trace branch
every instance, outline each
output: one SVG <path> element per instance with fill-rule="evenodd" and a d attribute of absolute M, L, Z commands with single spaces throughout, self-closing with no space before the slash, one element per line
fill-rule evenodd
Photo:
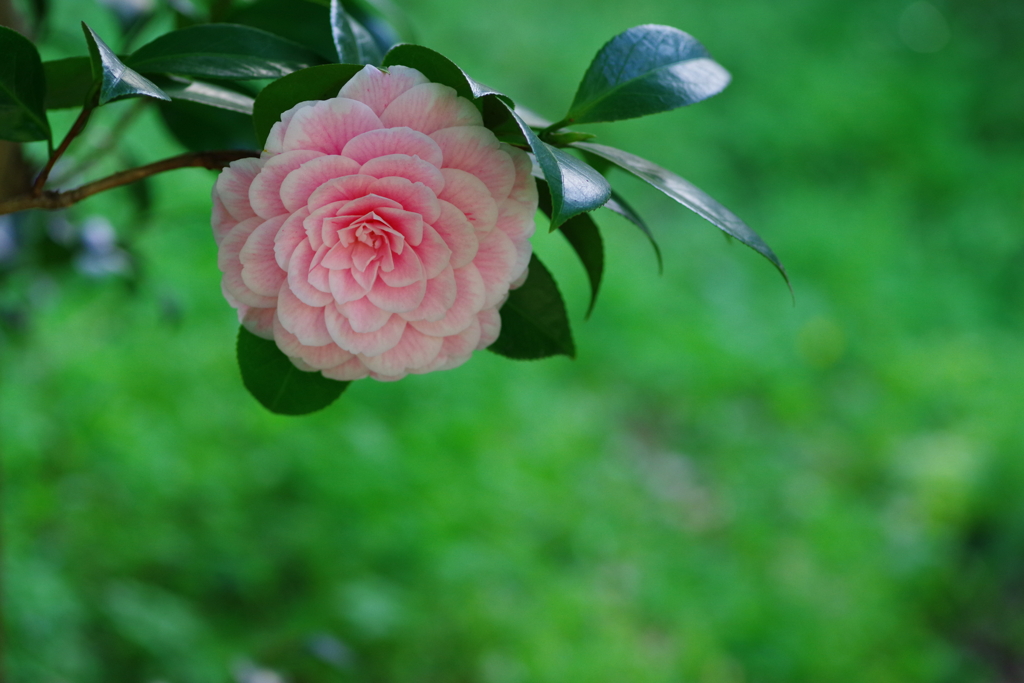
<path fill-rule="evenodd" d="M 56 151 L 51 153 L 46 164 L 36 179 L 31 192 L 33 196 L 39 196 L 42 192 L 44 186 L 54 165 L 67 149 L 73 139 L 84 130 L 93 110 L 95 109 L 99 93 L 94 87 L 95 93 L 91 92 L 82 110 Z"/>
<path fill-rule="evenodd" d="M 55 191 L 45 191 L 39 196 L 28 195 L 0 201 L 0 215 L 31 209 L 56 210 L 66 208 L 98 193 L 135 182 L 150 176 L 170 170 L 192 167 L 200 167 L 214 170 L 222 168 L 231 162 L 239 159 L 259 156 L 259 152 L 243 150 L 222 150 L 205 152 L 187 153 L 143 166 L 123 171 L 65 192 Z"/>

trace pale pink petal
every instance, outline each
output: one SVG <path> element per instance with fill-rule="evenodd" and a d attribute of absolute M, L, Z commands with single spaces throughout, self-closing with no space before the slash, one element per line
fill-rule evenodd
<path fill-rule="evenodd" d="M 423 300 L 417 308 L 409 312 L 400 314 L 405 319 L 411 321 L 415 320 L 436 321 L 442 319 L 455 302 L 457 294 L 457 287 L 453 269 L 449 265 L 438 276 L 428 280 Z"/>
<path fill-rule="evenodd" d="M 351 250 L 351 245 L 347 246 L 339 243 L 332 246 L 322 259 L 321 264 L 326 268 L 332 270 L 348 269 L 352 267 Z"/>
<path fill-rule="evenodd" d="M 281 153 L 284 149 L 284 144 L 285 134 L 293 118 L 298 111 L 304 108 L 313 106 L 317 102 L 312 100 L 300 102 L 282 114 L 281 120 L 273 125 L 264 146 L 265 151 L 274 154 Z"/>
<path fill-rule="evenodd" d="M 368 333 L 359 333 L 353 330 L 348 319 L 336 308 L 332 305 L 325 307 L 325 319 L 332 338 L 342 348 L 352 353 L 362 354 L 366 356 L 376 356 L 391 348 L 399 341 L 407 324 L 400 316 L 391 316 L 385 325 L 378 330 Z"/>
<path fill-rule="evenodd" d="M 426 278 L 434 278 L 450 264 L 452 251 L 437 231 L 429 225 L 424 225 L 422 241 L 415 247 L 415 251 L 423 264 Z"/>
<path fill-rule="evenodd" d="M 425 83 L 409 89 L 389 104 L 380 116 L 381 122 L 387 127 L 406 126 L 428 135 L 440 129 L 455 126 L 482 125 L 483 121 L 480 113 L 468 99 L 457 97 L 453 88 L 436 83 Z"/>
<path fill-rule="evenodd" d="M 280 195 L 284 206 L 288 211 L 292 212 L 306 205 L 313 192 L 329 180 L 359 173 L 359 166 L 349 158 L 338 155 L 325 155 L 308 161 L 287 175 L 281 183 Z"/>
<path fill-rule="evenodd" d="M 389 67 L 387 73 L 368 65 L 345 84 L 341 89 L 339 96 L 361 101 L 366 104 L 379 116 L 394 99 L 411 88 L 429 81 L 422 73 L 414 69 L 398 65 Z"/>
<path fill-rule="evenodd" d="M 535 218 L 536 212 L 536 205 L 528 205 L 508 199 L 500 205 L 498 218 L 494 226 L 503 231 L 514 241 L 521 241 L 529 239 L 534 233 L 536 226 Z"/>
<path fill-rule="evenodd" d="M 273 336 L 280 350 L 288 356 L 302 359 L 311 369 L 320 370 L 337 366 L 353 358 L 352 354 L 342 349 L 332 341 L 327 344 L 316 346 L 310 346 L 302 344 L 297 337 L 283 327 L 279 319 L 275 317 L 272 321 Z"/>
<path fill-rule="evenodd" d="M 422 303 L 426 289 L 426 280 L 420 280 L 404 287 L 390 287 L 382 279 L 378 279 L 367 294 L 369 300 L 382 309 L 395 313 L 402 313 L 414 310 Z"/>
<path fill-rule="evenodd" d="M 451 203 L 456 208 L 461 211 L 474 227 L 478 234 L 490 231 L 494 226 L 498 217 L 498 206 L 491 196 L 489 191 L 482 181 L 467 172 L 456 169 L 441 169 L 446 181 L 444 189 L 438 198 Z"/>
<path fill-rule="evenodd" d="M 487 186 L 493 199 L 499 203 L 508 197 L 516 179 L 516 168 L 511 157 L 505 152 L 492 132 L 484 127 L 464 127 L 446 128 L 432 133 L 431 138 L 435 140 L 441 148 L 444 155 L 443 168 L 452 168 L 465 171 L 478 178 Z"/>
<path fill-rule="evenodd" d="M 295 367 L 301 371 L 306 372 L 315 372 L 317 368 L 315 368 L 300 358 L 294 357 L 288 357 L 288 359 Z"/>
<path fill-rule="evenodd" d="M 325 182 L 311 194 L 307 203 L 308 208 L 312 212 L 331 204 L 347 202 L 365 195 L 367 188 L 377 179 L 371 176 L 357 175 L 350 175 Z"/>
<path fill-rule="evenodd" d="M 265 164 L 263 168 L 253 181 L 249 189 L 249 201 L 254 211 L 265 218 L 269 218 L 289 212 L 285 207 L 281 198 L 281 185 L 286 176 L 306 162 L 322 155 L 320 152 L 308 150 L 294 150 L 271 157 Z"/>
<path fill-rule="evenodd" d="M 405 374 L 410 370 L 427 364 L 433 361 L 441 350 L 443 343 L 442 339 L 425 335 L 408 325 L 397 344 L 380 354 L 375 356 L 363 358 L 364 363 L 372 372 L 385 376 L 391 377 Z"/>
<path fill-rule="evenodd" d="M 315 254 L 307 241 L 303 241 L 296 247 L 290 260 L 287 271 L 287 286 L 283 289 L 290 289 L 295 297 L 308 306 L 315 307 L 322 307 L 333 301 L 332 295 L 324 292 L 312 285 L 309 280 L 311 265 Z"/>
<path fill-rule="evenodd" d="M 479 243 L 475 230 L 464 214 L 448 201 L 440 200 L 441 213 L 439 219 L 432 224 L 434 228 L 451 251 L 450 265 L 455 268 L 464 266 L 472 261 L 476 254 Z"/>
<path fill-rule="evenodd" d="M 348 269 L 354 279 L 365 291 L 369 292 L 376 283 L 380 265 L 380 261 L 373 261 L 368 264 L 364 270 L 359 270 L 358 268 Z"/>
<path fill-rule="evenodd" d="M 482 329 L 478 317 L 474 317 L 470 325 L 464 330 L 458 334 L 445 337 L 440 355 L 446 359 L 437 369 L 442 370 L 451 369 L 465 363 L 471 356 L 481 339 Z"/>
<path fill-rule="evenodd" d="M 370 302 L 365 296 L 350 302 L 337 306 L 338 310 L 347 318 L 353 331 L 360 333 L 368 333 L 377 331 L 385 325 L 393 314 L 382 310 Z"/>
<path fill-rule="evenodd" d="M 418 157 L 440 168 L 443 157 L 440 147 L 428 136 L 398 123 L 398 126 L 370 131 L 354 138 L 346 145 L 342 153 L 362 165 L 373 158 L 394 154 L 402 154 Z"/>
<path fill-rule="evenodd" d="M 252 291 L 244 282 L 241 275 L 242 265 L 239 256 L 241 250 L 251 233 L 265 221 L 261 217 L 255 216 L 241 222 L 226 234 L 220 245 L 218 255 L 218 266 L 224 275 L 222 282 L 223 287 L 239 302 L 253 307 L 272 307 L 276 298 L 258 294 Z"/>
<path fill-rule="evenodd" d="M 232 216 L 227 210 L 216 189 L 216 184 L 212 192 L 212 202 L 213 206 L 211 220 L 211 224 L 215 241 L 218 245 L 230 229 L 234 227 L 239 221 Z"/>
<path fill-rule="evenodd" d="M 476 347 L 478 349 L 486 348 L 496 341 L 500 334 L 501 326 L 501 320 L 498 308 L 486 308 L 477 315 L 481 328 L 481 335 Z"/>
<path fill-rule="evenodd" d="M 264 161 L 254 158 L 244 158 L 230 163 L 220 174 L 215 185 L 214 192 L 219 196 L 224 207 L 231 216 L 238 221 L 242 221 L 256 215 L 249 201 L 249 189 L 254 179 L 263 166 Z"/>
<path fill-rule="evenodd" d="M 517 254 L 515 245 L 505 233 L 499 230 L 493 230 L 481 241 L 479 250 L 473 263 L 478 269 L 484 281 L 486 293 L 484 308 L 495 306 L 508 291 L 508 286 L 513 277 L 513 270 L 517 262 Z"/>
<path fill-rule="evenodd" d="M 241 277 L 246 286 L 258 294 L 275 297 L 286 275 L 285 271 L 279 267 L 275 258 L 275 238 L 286 219 L 285 214 L 265 221 L 249 235 L 240 252 L 239 259 L 242 265 Z"/>
<path fill-rule="evenodd" d="M 330 270 L 329 283 L 332 295 L 336 303 L 340 305 L 350 302 L 365 296 L 369 289 L 368 287 L 364 287 L 355 280 L 350 269 L 344 269 L 340 270 Z"/>
<path fill-rule="evenodd" d="M 395 177 L 389 177 L 376 180 L 369 188 L 370 192 L 396 201 L 406 210 L 420 214 L 426 223 L 433 223 L 440 216 L 440 208 L 437 197 L 427 186 L 421 183 L 414 183 L 405 178 Z"/>
<path fill-rule="evenodd" d="M 368 190 L 368 194 L 345 203 L 337 209 L 337 215 L 342 216 L 346 215 L 357 216 L 361 216 L 372 211 L 385 208 L 398 209 L 402 208 L 401 203 L 397 200 L 388 198 L 378 194 L 373 194 L 374 186 L 385 181 L 379 180 L 375 180 Z"/>
<path fill-rule="evenodd" d="M 422 216 L 418 213 L 407 211 L 403 209 L 383 208 L 375 210 L 378 216 L 388 223 L 390 227 L 402 235 L 404 241 L 414 246 L 418 245 L 423 239 L 424 221 Z"/>
<path fill-rule="evenodd" d="M 409 323 L 425 334 L 442 337 L 462 332 L 470 325 L 472 320 L 481 309 L 485 301 L 485 287 L 484 282 L 478 270 L 472 263 L 462 268 L 455 270 L 457 293 L 456 301 L 443 318 L 437 321 L 413 321 Z"/>
<path fill-rule="evenodd" d="M 300 242 L 305 241 L 307 237 L 303 222 L 309 214 L 308 209 L 302 208 L 287 217 L 274 239 L 274 253 L 276 261 L 282 269 L 286 269 L 294 251 Z"/>
<path fill-rule="evenodd" d="M 528 266 L 527 266 L 520 275 L 515 278 L 510 284 L 510 290 L 516 289 L 520 287 L 524 284 L 528 277 L 529 273 Z"/>
<path fill-rule="evenodd" d="M 301 343 L 307 346 L 322 346 L 331 342 L 331 337 L 328 332 L 324 319 L 324 307 L 315 307 L 309 306 L 298 299 L 288 286 L 283 286 L 280 291 L 277 306 L 277 315 L 283 327 L 296 336 Z M 333 304 L 327 307 L 333 309 Z"/>
<path fill-rule="evenodd" d="M 381 128 L 382 124 L 380 120 L 369 107 L 359 101 L 342 98 L 335 98 L 318 102 L 312 106 L 301 109 L 295 114 L 285 134 L 283 146 L 283 150 L 313 150 L 328 154 L 341 154 L 347 143 L 353 138 L 368 131 Z"/>
<path fill-rule="evenodd" d="M 382 267 L 379 273 L 379 278 L 387 285 L 391 287 L 406 287 L 425 278 L 424 266 L 420 258 L 412 248 L 405 248 L 400 254 L 392 252 L 393 269 L 389 271 Z"/>
<path fill-rule="evenodd" d="M 359 169 L 359 173 L 373 176 L 377 178 L 394 177 L 402 177 L 414 182 L 420 182 L 427 186 L 435 195 L 441 192 L 444 186 L 444 177 L 438 167 L 417 157 L 403 154 L 391 154 L 374 158 L 368 161 Z"/>
<path fill-rule="evenodd" d="M 355 381 L 367 377 L 370 373 L 361 359 L 354 355 L 351 359 L 342 364 L 330 368 L 326 368 L 322 371 L 322 375 L 326 378 L 341 381 Z"/>
<path fill-rule="evenodd" d="M 240 316 L 240 323 L 250 332 L 255 335 L 265 339 L 274 339 L 273 326 L 276 312 L 274 308 L 264 308 L 246 307 L 246 312 Z"/>
<path fill-rule="evenodd" d="M 509 198 L 528 206 L 536 210 L 538 198 L 536 181 L 532 176 L 532 162 L 528 154 L 524 151 L 513 147 L 505 143 L 501 143 L 501 147 L 512 159 L 516 172 L 515 181 L 509 194 Z"/>

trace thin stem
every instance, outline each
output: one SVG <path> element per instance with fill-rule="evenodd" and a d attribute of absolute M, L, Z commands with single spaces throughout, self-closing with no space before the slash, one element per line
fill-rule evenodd
<path fill-rule="evenodd" d="M 71 142 L 85 127 L 98 101 L 98 90 L 86 100 L 81 112 L 56 151 L 50 155 L 47 163 L 38 176 L 32 188 L 32 196 L 39 196 L 54 165 L 67 149 Z"/>
<path fill-rule="evenodd" d="M 148 98 L 136 98 L 130 107 L 124 111 L 122 115 L 106 133 L 104 137 L 86 154 L 79 154 L 83 157 L 73 168 L 65 170 L 54 179 L 53 183 L 59 186 L 83 174 L 104 158 L 105 154 L 113 149 L 123 134 L 142 110 L 146 108 L 152 100 Z"/>
<path fill-rule="evenodd" d="M 259 152 L 242 150 L 222 150 L 183 154 L 140 167 L 129 169 L 65 192 L 53 191 L 46 191 L 38 195 L 29 195 L 0 201 L 0 215 L 32 209 L 56 210 L 66 208 L 98 193 L 129 184 L 150 176 L 174 169 L 193 167 L 200 167 L 210 169 L 219 169 L 238 159 L 259 156 Z"/>

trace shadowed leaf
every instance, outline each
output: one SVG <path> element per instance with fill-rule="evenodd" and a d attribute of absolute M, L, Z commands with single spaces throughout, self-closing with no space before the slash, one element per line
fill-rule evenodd
<path fill-rule="evenodd" d="M 0 26 L 0 139 L 21 142 L 51 139 L 51 131 L 46 114 L 45 101 L 46 85 L 44 69 L 38 51 L 29 40 L 14 30 Z"/>
<path fill-rule="evenodd" d="M 536 256 L 532 254 L 529 269 L 529 275 L 525 283 L 519 288 L 511 291 L 509 297 L 500 310 L 502 325 L 500 336 L 488 349 L 501 355 L 514 359 L 525 360 L 538 359 L 556 355 L 575 357 L 575 348 L 563 300 L 550 273 Z"/>

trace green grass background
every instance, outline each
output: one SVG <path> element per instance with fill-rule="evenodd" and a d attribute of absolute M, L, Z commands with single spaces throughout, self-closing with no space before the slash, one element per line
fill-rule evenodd
<path fill-rule="evenodd" d="M 37 282 L 31 332 L 0 345 L 0 443 L 4 472 L 4 604 L 8 679 L 21 683 L 210 682 L 243 678 L 258 666 L 304 682 L 653 683 L 1015 681 L 1024 673 L 1024 6 L 1010 0 L 937 1 L 952 38 L 936 53 L 914 53 L 900 39 L 901 0 L 498 1 L 402 0 L 423 43 L 443 52 L 473 75 L 553 119 L 562 114 L 594 52 L 613 34 L 640 23 L 672 24 L 696 35 L 735 77 L 728 91 L 700 105 L 646 119 L 591 127 L 602 141 L 650 158 L 689 178 L 738 213 L 774 247 L 792 275 L 796 304 L 772 266 L 671 201 L 623 174 L 612 179 L 651 224 L 666 254 L 663 277 L 642 234 L 614 214 L 598 215 L 608 249 L 604 291 L 589 322 L 585 273 L 557 234 L 533 239 L 567 296 L 580 357 L 515 363 L 482 351 L 460 369 L 387 383 L 358 381 L 333 407 L 302 419 L 271 416 L 245 393 L 233 359 L 236 318 L 222 298 L 208 218 L 212 173 L 190 169 L 158 178 L 153 220 L 138 226 L 119 192 L 76 206 L 73 217 L 107 214 L 139 253 L 145 276 L 138 295 L 73 274 Z M 46 58 L 83 52 L 77 21 L 84 17 L 102 35 L 117 33 L 102 7 L 58 1 Z M 152 161 L 178 150 L 148 112 L 122 140 L 138 159 Z M 61 133 L 74 114 L 52 117 Z"/>

